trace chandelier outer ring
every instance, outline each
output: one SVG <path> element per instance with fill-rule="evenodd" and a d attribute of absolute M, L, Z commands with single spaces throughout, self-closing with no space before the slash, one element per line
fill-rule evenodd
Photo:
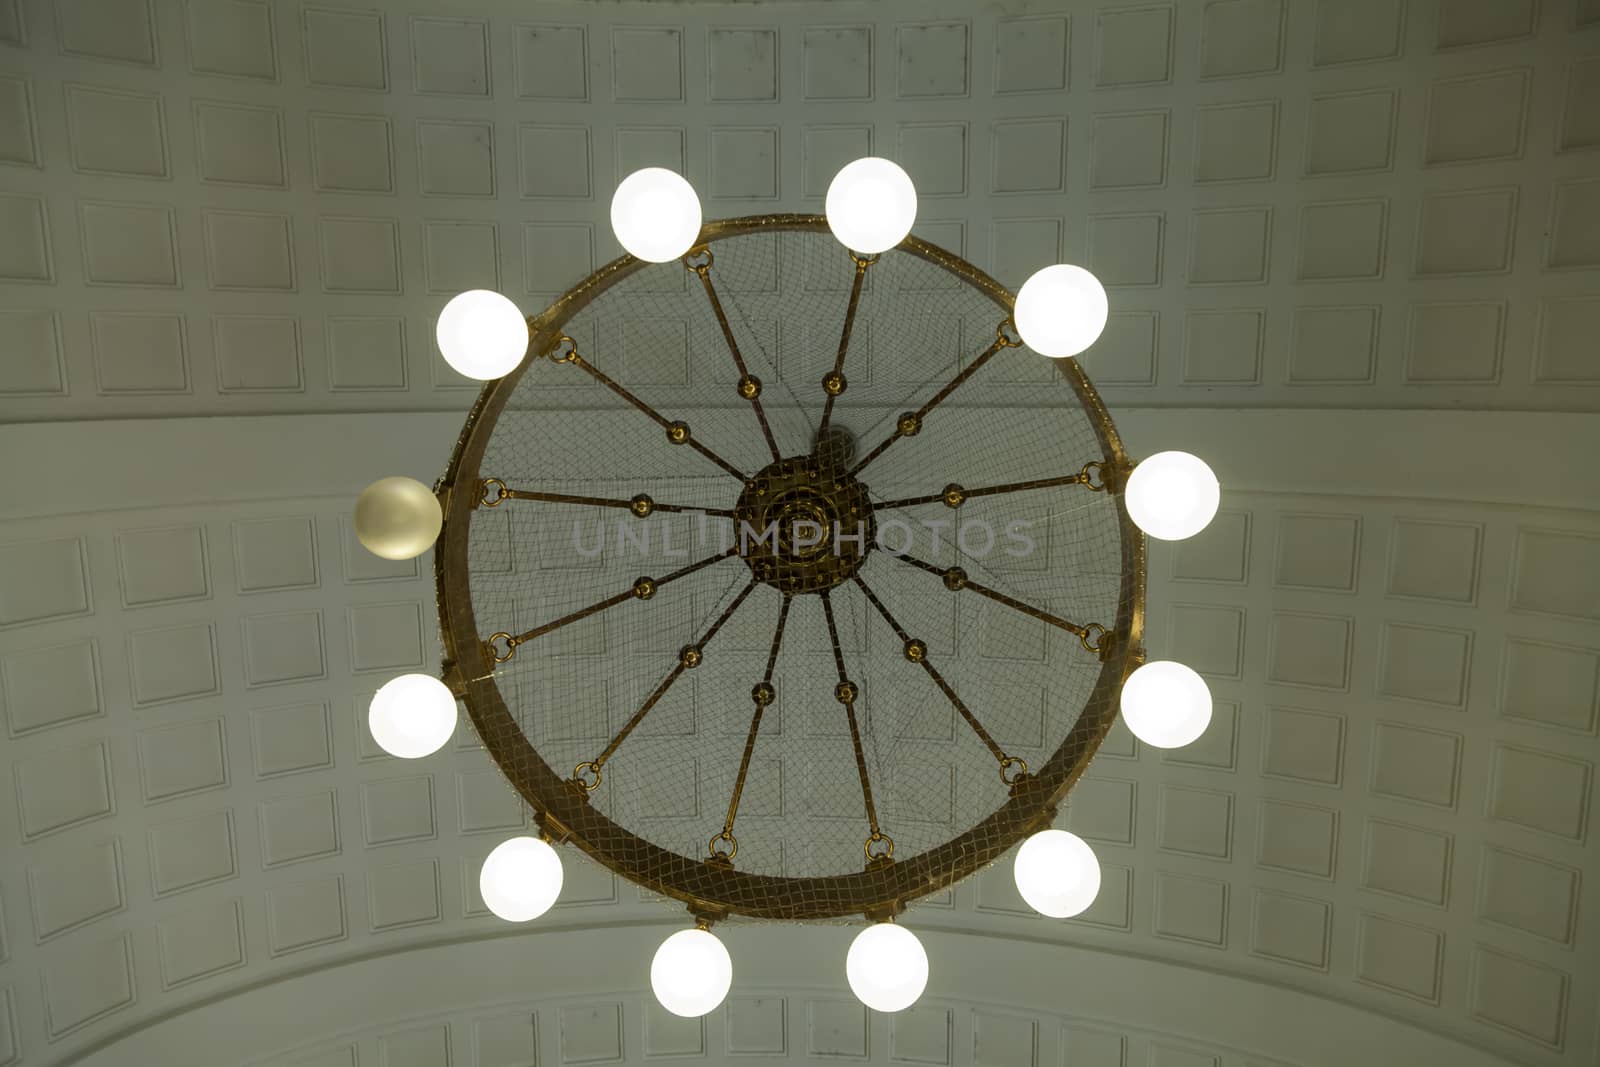
<path fill-rule="evenodd" d="M 1063 798 L 1082 775 L 1116 718 L 1123 680 L 1144 660 L 1147 561 L 1146 540 L 1129 515 L 1120 492 L 1114 494 L 1122 556 L 1118 613 L 1097 680 L 1072 729 L 1046 761 L 1011 786 L 1007 800 L 968 829 L 919 854 L 849 873 L 814 876 L 770 876 L 680 855 L 637 836 L 589 804 L 585 791 L 550 766 L 521 730 L 493 676 L 497 666 L 480 636 L 469 585 L 468 546 L 481 463 L 497 421 L 527 367 L 558 341 L 567 322 L 602 293 L 650 264 L 625 254 L 589 274 L 539 314 L 529 317 L 529 354 L 510 374 L 484 384 L 469 412 L 436 490 L 444 504 L 444 524 L 435 548 L 434 576 L 445 682 L 463 703 L 482 743 L 506 779 L 534 811 L 542 829 L 554 841 L 573 844 L 608 869 L 645 889 L 684 902 L 694 914 L 716 920 L 732 914 L 758 919 L 800 921 L 860 916 L 890 918 L 915 900 L 955 884 L 996 861 L 1031 833 L 1049 827 Z M 1076 394 L 1100 444 L 1105 471 L 1127 472 L 1132 465 L 1103 401 L 1074 358 L 1051 361 Z M 962 257 L 912 235 L 895 248 L 942 269 L 986 295 L 1006 317 L 1013 309 L 1015 294 Z M 770 214 L 714 220 L 703 225 L 695 247 L 734 237 L 785 231 L 829 234 L 825 215 Z"/>

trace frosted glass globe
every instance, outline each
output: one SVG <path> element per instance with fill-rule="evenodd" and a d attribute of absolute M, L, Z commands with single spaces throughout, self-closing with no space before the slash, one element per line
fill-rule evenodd
<path fill-rule="evenodd" d="M 559 856 L 551 845 L 537 837 L 519 836 L 506 840 L 494 848 L 486 858 L 480 871 L 479 890 L 484 902 L 495 915 L 509 922 L 526 922 L 543 915 L 553 904 L 559 895 L 563 884 L 563 869 Z"/>
<path fill-rule="evenodd" d="M 1029 277 L 1017 294 L 1012 320 L 1024 343 L 1040 354 L 1054 359 L 1074 356 L 1089 348 L 1103 332 L 1108 318 L 1108 300 L 1104 288 L 1091 272 L 1073 265 L 1059 264 L 1041 269 Z"/>
<path fill-rule="evenodd" d="M 1216 513 L 1220 500 L 1219 483 L 1209 466 L 1193 455 L 1178 450 L 1156 453 L 1139 463 L 1126 482 L 1125 501 L 1129 513 L 1136 525 L 1150 536 L 1164 540 L 1181 540 L 1195 535 L 1207 526 Z"/>
<path fill-rule="evenodd" d="M 863 255 L 878 254 L 896 246 L 910 233 L 917 213 L 917 194 L 911 179 L 902 168 L 887 159 L 866 156 L 847 164 L 834 177 L 826 194 L 825 213 L 828 224 L 835 237 L 848 248 Z"/>
<path fill-rule="evenodd" d="M 1101 886 L 1101 871 L 1097 858 L 1088 844 L 1074 834 L 1056 829 L 1048 829 L 1033 834 L 1020 847 L 1014 861 L 1013 876 L 1018 891 L 1028 904 L 1043 915 L 1064 918 L 1079 914 L 1093 903 Z"/>
<path fill-rule="evenodd" d="M 897 1012 L 911 1006 L 925 990 L 929 972 L 928 959 L 921 943 L 908 929 L 891 923 L 883 922 L 868 927 L 856 936 L 848 951 L 846 963 L 847 978 L 852 991 L 868 1008 L 885 1013 Z"/>
<path fill-rule="evenodd" d="M 528 325 L 520 309 L 508 298 L 490 290 L 469 290 L 456 295 L 442 309 L 436 325 L 436 340 L 444 360 L 461 375 L 478 380 L 489 380 L 502 377 L 517 367 L 525 354 L 529 343 Z"/>
<path fill-rule="evenodd" d="M 1121 695 L 1121 713 L 1129 729 L 1139 739 L 1157 748 L 1177 748 L 1191 743 L 1203 734 L 1211 721 L 1213 709 L 1211 694 L 1204 680 L 1191 668 L 1173 661 L 1152 661 L 1136 669 L 1124 684 Z"/>
<path fill-rule="evenodd" d="M 354 513 L 354 526 L 359 542 L 375 555 L 392 560 L 412 559 L 426 551 L 433 545 L 442 527 L 442 511 L 437 498 L 429 487 L 414 479 L 397 476 L 381 479 L 367 486 L 358 497 Z"/>
<path fill-rule="evenodd" d="M 721 1003 L 731 987 L 732 963 L 728 951 L 718 938 L 707 930 L 691 929 L 677 932 L 663 942 L 654 955 L 650 973 L 652 988 L 660 1005 L 672 1014 L 691 1018 L 705 1015 Z"/>
<path fill-rule="evenodd" d="M 657 263 L 672 261 L 686 254 L 698 238 L 702 221 L 701 205 L 693 188 L 681 175 L 663 168 L 644 168 L 629 175 L 617 187 L 611 203 L 611 223 L 618 241 L 627 252 L 641 260 Z"/>
<path fill-rule="evenodd" d="M 406 674 L 393 679 L 380 688 L 374 696 L 369 707 L 368 725 L 374 739 L 385 752 L 400 758 L 413 759 L 430 755 L 444 745 L 454 733 L 457 719 L 456 698 L 441 681 L 428 675 Z"/>

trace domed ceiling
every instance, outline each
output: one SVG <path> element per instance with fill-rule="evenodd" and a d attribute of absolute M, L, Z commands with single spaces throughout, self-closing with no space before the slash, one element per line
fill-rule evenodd
<path fill-rule="evenodd" d="M 1591 837 L 1600 698 L 1600 10 L 1597 0 L 1047 0 L 692 4 L 402 0 L 377 6 L 277 0 L 0 0 L 0 752 L 0 1064 L 582 1064 L 668 1058 L 1182 1067 L 1387 1063 L 1594 1064 L 1599 872 Z M 1101 897 L 1076 921 L 1032 918 L 1002 865 L 908 913 L 933 958 L 933 983 L 914 1012 L 869 1017 L 841 981 L 848 927 L 728 926 L 735 992 L 704 1021 L 667 1017 L 646 990 L 649 952 L 684 913 L 571 856 L 562 902 L 532 929 L 499 924 L 476 897 L 477 864 L 528 817 L 463 723 L 453 747 L 418 765 L 385 758 L 363 727 L 366 701 L 385 679 L 438 661 L 429 560 L 389 564 L 357 547 L 348 520 L 355 491 L 380 475 L 437 476 L 475 391 L 436 357 L 432 320 L 457 290 L 498 288 L 530 313 L 616 253 L 606 207 L 618 178 L 646 164 L 682 170 L 712 216 L 818 210 L 833 171 L 868 152 L 900 161 L 922 194 L 918 230 L 1015 286 L 1042 263 L 1080 262 L 1108 284 L 1112 323 L 1084 360 L 1135 455 L 1181 446 L 1208 458 L 1224 484 L 1223 513 L 1199 539 L 1151 548 L 1149 650 L 1202 671 L 1218 711 L 1201 742 L 1165 755 L 1116 730 L 1060 818 L 1101 857 Z M 618 331 L 619 359 L 648 362 L 659 402 L 692 414 L 719 373 L 670 320 Z M 1005 664 L 1038 655 L 1037 633 L 995 620 L 939 633 L 950 655 Z M 1005 417 L 1051 381 L 1049 366 L 972 382 L 960 402 Z M 769 331 L 780 377 L 812 388 L 822 372 L 802 322 L 773 321 Z M 954 364 L 955 345 L 921 365 L 864 356 L 863 382 L 900 396 Z M 523 581 L 576 563 L 563 541 L 512 560 Z M 549 399 L 582 419 L 582 389 Z M 709 729 L 689 703 L 674 728 Z"/>

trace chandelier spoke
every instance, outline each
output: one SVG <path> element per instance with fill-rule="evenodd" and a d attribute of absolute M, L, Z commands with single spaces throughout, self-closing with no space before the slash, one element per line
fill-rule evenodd
<path fill-rule="evenodd" d="M 603 767 L 685 670 L 699 666 L 703 661 L 705 647 L 754 589 L 757 583 L 752 579 L 741 591 L 697 641 L 680 649 L 676 665 L 594 760 L 579 764 L 575 769 L 572 781 L 588 792 L 599 786 Z"/>
<path fill-rule="evenodd" d="M 852 577 L 868 600 L 901 640 L 904 658 L 923 668 L 999 764 L 1002 781 L 1011 784 L 1028 773 L 1026 762 L 1003 751 L 991 735 L 928 659 L 926 643 L 919 639 L 912 638 L 862 578 L 857 574 Z"/>
<path fill-rule="evenodd" d="M 781 459 L 781 454 L 760 400 L 761 381 L 749 372 L 711 277 L 711 269 L 714 259 L 712 252 L 702 244 L 693 249 L 684 258 L 685 265 L 697 275 L 703 287 L 740 376 L 736 386 L 738 394 L 749 401 L 774 460 Z"/>
<path fill-rule="evenodd" d="M 520 634 L 515 635 L 502 631 L 494 634 L 484 643 L 488 654 L 497 664 L 511 660 L 518 646 L 631 599 L 650 600 L 661 587 L 721 560 L 737 555 L 737 546 L 687 565 L 658 579 L 645 576 L 636 579 L 628 589 L 567 615 Z M 503 655 L 499 648 L 503 641 L 505 647 Z"/>
<path fill-rule="evenodd" d="M 862 846 L 870 867 L 892 862 L 894 847 L 893 839 L 881 831 L 878 819 L 854 705 L 859 695 L 859 687 L 848 678 L 842 654 L 830 592 L 820 593 L 833 655 L 839 680 L 835 687 L 835 698 L 845 708 L 863 799 L 864 808 L 870 831 Z"/>
<path fill-rule="evenodd" d="M 906 554 L 887 552 L 890 557 L 939 577 L 950 591 L 970 590 L 1036 619 L 1075 635 L 1086 650 L 1106 659 L 1111 647 L 1111 634 L 1100 623 L 1077 624 L 972 580 L 964 569 L 957 567 L 942 567 Z"/>
<path fill-rule="evenodd" d="M 850 251 L 855 270 L 835 362 L 832 369 L 822 382 L 826 397 L 823 414 L 817 436 L 819 440 L 828 429 L 835 400 L 847 387 L 847 380 L 842 372 L 844 362 L 851 339 L 867 270 L 878 260 L 877 255 L 859 256 Z"/>
<path fill-rule="evenodd" d="M 1090 461 L 1077 474 L 1015 482 L 975 488 L 968 488 L 952 483 L 939 492 L 925 495 L 875 503 L 877 509 L 893 509 L 941 502 L 952 508 L 959 507 L 968 500 L 980 497 L 1066 486 L 1082 485 L 1094 492 L 1105 491 L 1103 464 L 1099 461 Z M 1095 482 L 1097 476 L 1102 480 Z"/>
<path fill-rule="evenodd" d="M 746 480 L 746 475 L 715 452 L 694 438 L 687 423 L 668 419 L 655 409 L 588 361 L 579 352 L 571 336 L 559 335 L 548 356 L 553 362 L 577 366 L 663 428 L 670 443 L 679 445 L 686 444 L 729 474 L 742 482 Z"/>
<path fill-rule="evenodd" d="M 496 478 L 480 480 L 480 493 L 473 506 L 496 507 L 507 499 L 625 509 L 642 518 L 654 513 L 686 513 L 728 518 L 733 518 L 733 509 L 661 503 L 643 492 L 629 499 L 611 498 L 509 488 L 504 481 Z"/>
<path fill-rule="evenodd" d="M 903 413 L 897 420 L 895 430 L 850 471 L 851 475 L 857 475 L 886 451 L 898 438 L 914 436 L 921 431 L 924 418 L 1002 350 L 1019 346 L 1021 342 L 1015 335 L 1011 322 L 1007 319 L 1001 322 L 996 330 L 995 340 L 969 364 L 961 370 L 930 399 L 916 411 Z"/>
<path fill-rule="evenodd" d="M 776 694 L 772 679 L 793 597 L 789 594 L 784 594 L 763 678 L 752 690 L 754 709 L 722 831 L 709 842 L 710 861 L 730 865 L 738 850 L 738 842 L 732 832 L 756 741 L 765 709 L 774 701 Z"/>

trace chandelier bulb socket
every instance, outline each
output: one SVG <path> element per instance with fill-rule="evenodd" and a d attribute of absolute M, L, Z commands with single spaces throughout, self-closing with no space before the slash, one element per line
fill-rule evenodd
<path fill-rule="evenodd" d="M 567 842 L 571 836 L 571 832 L 566 825 L 550 813 L 542 811 L 536 811 L 534 815 L 534 821 L 539 833 L 540 838 L 552 846 L 559 846 Z"/>

